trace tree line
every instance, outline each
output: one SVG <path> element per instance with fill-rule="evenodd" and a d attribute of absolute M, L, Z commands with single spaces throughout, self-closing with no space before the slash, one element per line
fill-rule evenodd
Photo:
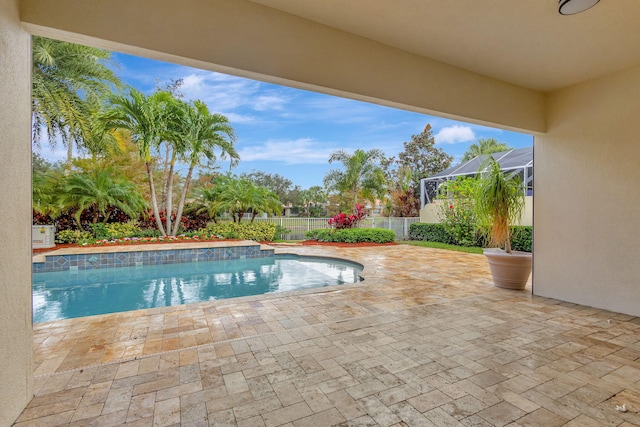
<path fill-rule="evenodd" d="M 342 168 L 329 171 L 324 178 L 324 185 L 336 198 L 336 205 L 344 211 L 349 211 L 361 198 L 373 205 L 377 202 L 384 202 L 383 215 L 387 216 L 406 217 L 419 216 L 420 207 L 420 181 L 450 167 L 454 158 L 437 146 L 431 127 L 428 123 L 422 132 L 412 136 L 411 140 L 403 143 L 403 150 L 395 157 L 385 157 L 383 151 L 378 149 L 364 150 L 359 149 L 351 154 L 343 150 L 334 151 L 329 159 L 329 163 L 338 162 L 342 164 Z M 479 139 L 477 143 L 471 145 L 462 157 L 462 161 L 468 161 L 480 155 L 509 150 L 508 146 L 493 139 Z"/>

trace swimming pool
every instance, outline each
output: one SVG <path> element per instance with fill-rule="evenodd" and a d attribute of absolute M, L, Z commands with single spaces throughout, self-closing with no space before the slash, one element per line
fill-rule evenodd
<path fill-rule="evenodd" d="M 334 259 L 288 255 L 276 255 L 271 257 L 225 261 L 214 261 L 68 271 L 33 273 L 33 323 L 100 314 L 192 303 L 197 302 L 312 288 L 358 282 L 362 268 L 359 264 Z"/>

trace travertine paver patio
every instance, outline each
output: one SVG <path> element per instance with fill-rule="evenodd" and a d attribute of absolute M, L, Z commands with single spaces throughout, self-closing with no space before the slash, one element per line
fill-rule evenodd
<path fill-rule="evenodd" d="M 346 257 L 365 264 L 365 282 L 320 290 L 227 300 L 38 324 L 34 325 L 35 397 L 15 425 L 126 425 L 353 426 L 561 426 L 640 426 L 640 320 L 626 315 L 531 296 L 529 290 L 521 292 L 493 288 L 483 256 L 398 245 L 390 247 L 347 249 L 319 247 L 294 247 L 279 250 L 304 254 Z M 628 412 L 616 411 L 624 403 Z"/>

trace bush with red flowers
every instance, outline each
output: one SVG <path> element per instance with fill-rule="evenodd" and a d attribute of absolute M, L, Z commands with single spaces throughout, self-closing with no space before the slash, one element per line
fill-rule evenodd
<path fill-rule="evenodd" d="M 328 225 L 335 229 L 339 229 L 356 228 L 361 220 L 367 215 L 366 211 L 362 205 L 356 204 L 354 213 L 348 216 L 342 212 L 338 214 L 332 218 L 328 220 Z"/>

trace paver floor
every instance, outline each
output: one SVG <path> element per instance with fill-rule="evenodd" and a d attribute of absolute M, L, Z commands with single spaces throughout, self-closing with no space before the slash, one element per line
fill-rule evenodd
<path fill-rule="evenodd" d="M 400 245 L 370 248 L 286 247 L 278 251 L 348 258 L 363 263 L 365 280 L 359 284 L 82 318 L 34 325 L 35 397 L 16 422 L 16 426 L 30 425 L 243 426 L 600 426 L 640 426 L 640 318 L 534 296 L 529 291 L 505 291 L 492 286 L 484 256 Z M 615 410 L 624 404 L 626 412 Z"/>

